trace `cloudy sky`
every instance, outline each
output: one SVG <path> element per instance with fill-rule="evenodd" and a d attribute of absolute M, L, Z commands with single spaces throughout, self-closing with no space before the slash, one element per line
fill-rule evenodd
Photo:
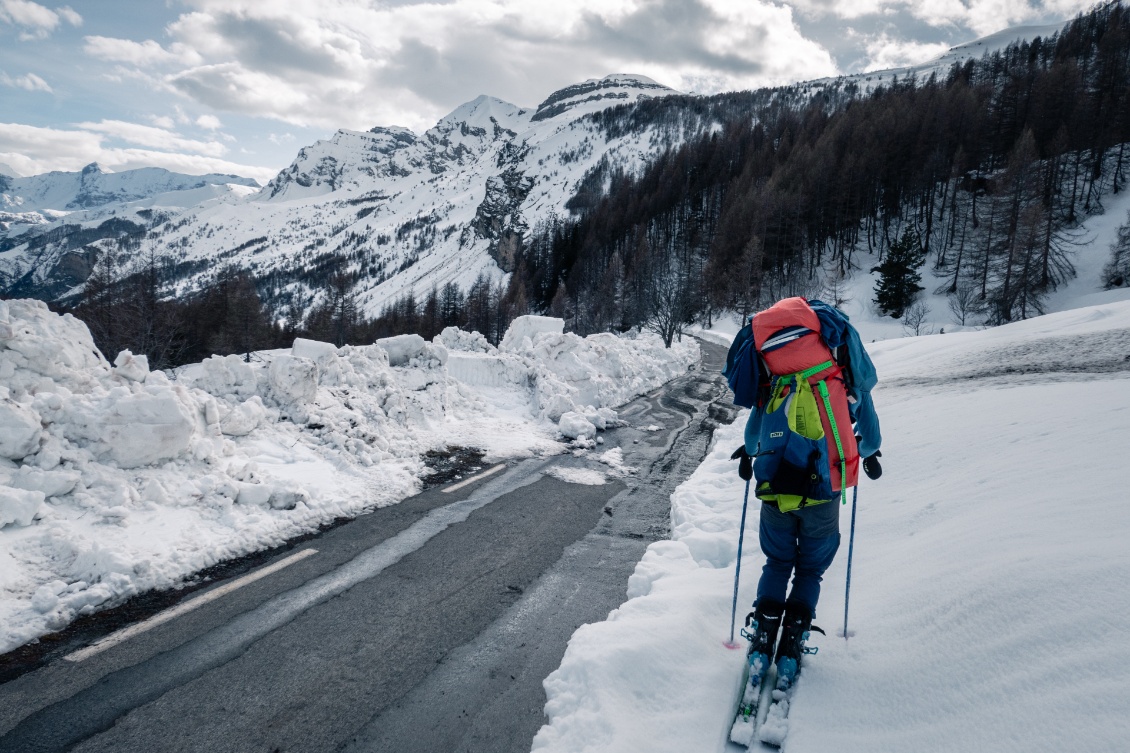
<path fill-rule="evenodd" d="M 461 103 L 485 92 L 522 106 L 534 106 L 561 86 L 612 73 L 639 73 L 683 91 L 708 92 L 742 89 L 923 62 L 953 46 L 1008 27 L 1060 21 L 1091 5 L 1091 0 L 793 0 L 777 3 L 760 0 L 179 0 L 130 1 L 76 0 L 61 6 L 29 0 L 0 0 L 0 161 L 18 174 L 77 169 L 95 160 L 111 171 L 154 165 L 188 173 L 235 172 L 265 181 L 293 159 L 297 149 L 342 128 L 366 129 L 376 125 L 404 125 L 420 133 Z"/>

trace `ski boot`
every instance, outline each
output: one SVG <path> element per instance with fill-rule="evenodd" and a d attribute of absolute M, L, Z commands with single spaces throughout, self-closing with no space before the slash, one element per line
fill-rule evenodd
<path fill-rule="evenodd" d="M 782 604 L 766 599 L 761 599 L 753 611 L 747 615 L 745 627 L 741 631 L 743 636 L 751 641 L 747 657 L 750 666 L 749 685 L 756 688 L 765 677 L 772 659 L 784 608 Z"/>
<path fill-rule="evenodd" d="M 795 680 L 800 668 L 801 657 L 806 654 L 816 654 L 819 648 L 810 648 L 805 645 L 813 630 L 824 634 L 823 630 L 811 624 L 812 612 L 808 607 L 797 602 L 787 602 L 784 614 L 784 629 L 776 652 L 777 684 L 778 690 L 787 690 Z"/>

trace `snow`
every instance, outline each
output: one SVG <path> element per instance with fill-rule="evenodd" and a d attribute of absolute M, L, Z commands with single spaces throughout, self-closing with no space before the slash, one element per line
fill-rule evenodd
<path fill-rule="evenodd" d="M 596 434 L 597 430 L 596 426 L 583 415 L 576 412 L 571 411 L 563 414 L 559 420 L 558 427 L 563 436 L 570 439 L 589 438 L 594 438 Z"/>
<path fill-rule="evenodd" d="M 787 751 L 942 751 L 1121 750 L 1130 728 L 1125 712 L 1130 696 L 1123 676 L 1130 665 L 1130 628 L 1118 617 L 1129 609 L 1130 523 L 1123 492 L 1125 433 L 1130 411 L 1130 302 L 1122 301 L 1053 314 L 990 330 L 888 340 L 869 345 L 881 379 L 874 395 L 884 428 L 884 475 L 859 491 L 848 642 L 841 637 L 850 506 L 841 510 L 844 543 L 825 579 L 817 622 L 829 632 L 810 641 L 820 652 L 807 658 L 788 719 Z M 745 652 L 726 650 L 743 487 L 729 452 L 742 442 L 746 412 L 718 431 L 706 460 L 672 495 L 672 537 L 651 545 L 627 584 L 627 601 L 603 622 L 583 626 L 574 634 L 559 669 L 546 679 L 548 722 L 535 737 L 533 751 L 726 751 Z M 763 558 L 757 546 L 757 503 L 752 501 L 742 561 L 739 623 L 753 598 Z"/>
<path fill-rule="evenodd" d="M 677 122 L 643 125 L 612 136 L 589 116 L 610 107 L 677 93 L 640 76 L 616 75 L 563 88 L 547 98 L 552 114 L 482 96 L 455 109 L 422 135 L 396 127 L 376 127 L 368 131 L 342 130 L 299 151 L 293 162 L 259 192 L 228 176 L 203 176 L 190 183 L 164 186 L 156 174 L 140 173 L 127 182 L 127 173 L 52 174 L 24 179 L 0 203 L 0 218 L 11 246 L 0 254 L 0 273 L 45 285 L 70 249 L 62 242 L 41 247 L 29 242 L 63 223 L 94 227 L 114 216 L 138 224 L 147 230 L 133 259 L 152 252 L 196 270 L 178 282 L 174 295 L 211 283 L 217 260 L 292 280 L 289 291 L 305 304 L 318 292 L 304 281 L 302 262 L 313 250 L 355 260 L 360 308 L 372 317 L 392 300 L 412 291 L 418 300 L 450 282 L 466 290 L 481 273 L 497 284 L 507 275 L 490 254 L 500 231 L 529 234 L 538 222 L 567 215 L 566 205 L 587 173 L 606 159 L 609 169 L 635 173 L 652 157 L 694 133 L 702 116 L 691 112 Z M 101 188 L 82 193 L 83 180 Z M 52 209 L 27 210 L 46 201 Z M 32 226 L 20 220 L 53 221 Z"/>
<path fill-rule="evenodd" d="M 607 483 L 607 475 L 591 469 L 565 466 L 552 466 L 548 471 L 548 475 L 558 478 L 569 483 L 581 485 L 603 485 Z"/>
<path fill-rule="evenodd" d="M 539 334 L 546 333 L 559 335 L 563 333 L 564 324 L 563 320 L 551 317 L 534 315 L 525 315 L 516 318 L 510 325 L 498 348 L 504 351 L 517 350 L 523 347 L 528 348 L 532 346 L 533 339 Z"/>
<path fill-rule="evenodd" d="M 0 527 L 11 524 L 22 526 L 29 526 L 45 500 L 44 492 L 16 488 L 0 487 Z"/>
<path fill-rule="evenodd" d="M 1130 215 L 1130 192 L 1104 195 L 1102 212 L 1085 218 L 1072 234 L 1079 239 L 1071 259 L 1077 273 L 1074 277 L 1047 295 L 1046 308 L 1049 313 L 1062 312 L 1130 300 L 1130 288 L 1103 289 L 1102 272 L 1110 257 L 1110 245 L 1116 237 L 1118 228 L 1127 222 Z M 841 301 L 839 308 L 847 314 L 865 342 L 874 342 L 911 336 L 901 321 L 879 313 L 874 304 L 874 291 L 879 274 L 868 271 L 878 263 L 877 256 L 857 252 L 854 262 L 857 268 L 846 280 L 838 293 Z M 949 308 L 947 296 L 936 292 L 948 281 L 934 271 L 928 262 L 921 270 L 923 291 L 919 299 L 929 311 L 919 336 L 977 330 L 982 327 L 972 316 L 964 327 L 958 324 Z M 687 329 L 692 335 L 728 346 L 741 325 L 737 315 L 724 313 L 716 317 L 708 330 L 698 325 Z M 811 296 L 831 303 L 837 297 L 825 289 Z M 1029 321 L 1045 321 L 1039 317 Z"/>
<path fill-rule="evenodd" d="M 0 301 L 0 654 L 70 623 L 76 616 L 114 605 L 148 589 L 172 587 L 217 562 L 276 545 L 337 518 L 397 502 L 421 489 L 424 452 L 452 445 L 483 448 L 489 462 L 564 451 L 556 420 L 570 411 L 596 431 L 618 424 L 614 407 L 683 373 L 699 360 L 698 346 L 689 340 L 668 351 L 654 335 L 562 335 L 560 320 L 525 329 L 514 350 L 503 352 L 485 345 L 479 335 L 450 329 L 430 343 L 417 336 L 389 338 L 372 345 L 343 347 L 299 338 L 290 349 L 209 358 L 171 373 L 149 370 L 145 357 L 122 351 L 110 365 L 95 348 L 86 325 L 69 315 L 58 316 L 37 300 Z M 604 483 L 604 473 L 568 474 L 569 483 Z"/>

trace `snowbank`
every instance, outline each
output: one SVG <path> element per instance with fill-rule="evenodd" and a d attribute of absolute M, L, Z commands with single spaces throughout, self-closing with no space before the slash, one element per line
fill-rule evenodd
<path fill-rule="evenodd" d="M 55 315 L 38 301 L 0 302 L 0 653 L 68 624 L 75 617 L 119 602 L 141 591 L 169 586 L 219 561 L 278 544 L 336 518 L 396 502 L 419 489 L 425 450 L 453 445 L 484 447 L 489 459 L 561 451 L 556 420 L 572 410 L 596 430 L 615 423 L 614 406 L 685 371 L 699 356 L 693 342 L 668 352 L 656 338 L 564 335 L 559 324 L 518 322 L 516 345 L 505 353 L 489 346 L 477 334 L 447 330 L 431 344 L 414 335 L 389 338 L 369 346 L 337 348 L 330 344 L 298 339 L 292 349 L 259 353 L 248 363 L 238 356 L 213 357 L 170 374 L 150 371 L 145 358 L 124 351 L 110 364 L 98 352 L 85 325 L 72 317 Z"/>
<path fill-rule="evenodd" d="M 852 584 L 850 643 L 841 638 L 847 541 L 827 574 L 817 620 L 829 633 L 814 640 L 820 654 L 808 658 L 790 715 L 787 751 L 942 751 L 1121 750 L 1130 728 L 1124 710 L 1130 702 L 1124 669 L 1130 666 L 1130 628 L 1117 616 L 1129 610 L 1130 518 L 1122 490 L 1126 425 L 1130 409 L 1130 301 L 1061 313 L 987 331 L 892 340 L 869 346 L 881 378 L 875 397 L 884 428 L 884 476 L 860 489 Z M 546 679 L 548 721 L 534 741 L 533 751 L 725 751 L 745 653 L 726 649 L 743 486 L 728 455 L 741 441 L 746 413 L 717 432 L 709 457 L 672 496 L 672 540 L 652 543 L 627 584 L 629 600 L 603 621 L 577 630 L 558 669 Z M 738 619 L 749 609 L 763 560 L 757 544 L 757 502 L 752 502 L 745 540 Z M 851 506 L 841 512 L 841 531 L 847 532 Z"/>

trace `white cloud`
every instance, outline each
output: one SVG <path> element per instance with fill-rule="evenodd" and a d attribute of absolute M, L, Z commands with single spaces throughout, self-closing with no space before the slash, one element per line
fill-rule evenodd
<path fill-rule="evenodd" d="M 42 78 L 35 74 L 30 72 L 22 76 L 12 77 L 5 72 L 0 70 L 0 84 L 15 88 L 21 88 L 31 92 L 40 91 L 49 93 L 53 92 L 52 88 Z"/>
<path fill-rule="evenodd" d="M 428 127 L 442 114 L 479 93 L 489 93 L 525 106 L 535 105 L 554 88 L 615 72 L 641 73 L 676 88 L 703 92 L 748 88 L 834 74 L 837 69 L 828 51 L 798 31 L 790 7 L 765 0 L 458 0 L 445 3 L 412 2 L 389 6 L 361 0 L 292 0 L 276 3 L 241 0 L 188 0 L 193 9 L 168 25 L 169 44 L 88 36 L 86 52 L 105 60 L 160 67 L 169 86 L 210 109 L 264 116 L 301 126 L 366 128 L 379 124 L 402 124 L 419 129 Z"/>
<path fill-rule="evenodd" d="M 850 20 L 872 16 L 879 17 L 892 13 L 905 12 L 914 18 L 936 28 L 965 28 L 977 36 L 983 36 L 1014 25 L 1066 18 L 1088 9 L 1095 4 L 1092 0 L 790 0 L 806 18 L 832 17 Z"/>
<path fill-rule="evenodd" d="M 200 61 L 200 55 L 182 45 L 172 45 L 167 49 L 152 39 L 139 42 L 125 39 L 93 35 L 84 37 L 84 51 L 91 56 L 104 60 L 140 66 L 160 65 L 181 63 L 192 64 Z"/>
<path fill-rule="evenodd" d="M 72 130 L 36 127 L 22 124 L 0 123 L 0 163 L 6 163 L 25 176 L 56 170 L 76 171 L 95 160 L 108 169 L 123 170 L 154 166 L 190 174 L 200 174 L 213 172 L 235 174 L 254 178 L 265 184 L 278 171 L 268 168 L 240 164 L 206 155 L 161 151 L 150 149 L 105 147 L 103 134 L 87 130 Z"/>
<path fill-rule="evenodd" d="M 222 124 L 218 117 L 209 114 L 205 114 L 197 118 L 195 122 L 197 125 L 208 130 L 217 130 L 221 128 Z"/>
<path fill-rule="evenodd" d="M 16 25 L 33 28 L 41 28 L 49 31 L 55 28 L 59 22 L 59 15 L 44 6 L 28 0 L 0 0 L 0 20 Z"/>
<path fill-rule="evenodd" d="M 83 19 L 81 15 L 68 6 L 64 6 L 56 8 L 56 12 L 71 25 L 77 27 L 81 26 L 83 23 Z"/>
<path fill-rule="evenodd" d="M 931 44 L 893 38 L 884 33 L 866 42 L 867 62 L 863 70 L 867 72 L 905 67 L 920 64 L 933 59 L 948 51 L 950 46 L 944 43 Z"/>
<path fill-rule="evenodd" d="M 156 127 L 168 130 L 174 129 L 175 125 L 173 119 L 168 116 L 162 116 L 150 115 L 149 118 L 150 122 Z"/>
<path fill-rule="evenodd" d="M 0 0 L 0 21 L 24 28 L 20 35 L 20 40 L 44 39 L 59 25 L 61 18 L 74 26 L 82 25 L 82 17 L 67 5 L 53 10 L 30 0 Z"/>
<path fill-rule="evenodd" d="M 153 148 L 192 152 L 212 157 L 222 156 L 228 149 L 222 144 L 215 141 L 203 141 L 184 138 L 172 131 L 156 127 L 116 120 L 103 120 L 97 123 L 91 122 L 78 123 L 76 127 L 82 130 L 98 133 L 130 143 Z"/>

